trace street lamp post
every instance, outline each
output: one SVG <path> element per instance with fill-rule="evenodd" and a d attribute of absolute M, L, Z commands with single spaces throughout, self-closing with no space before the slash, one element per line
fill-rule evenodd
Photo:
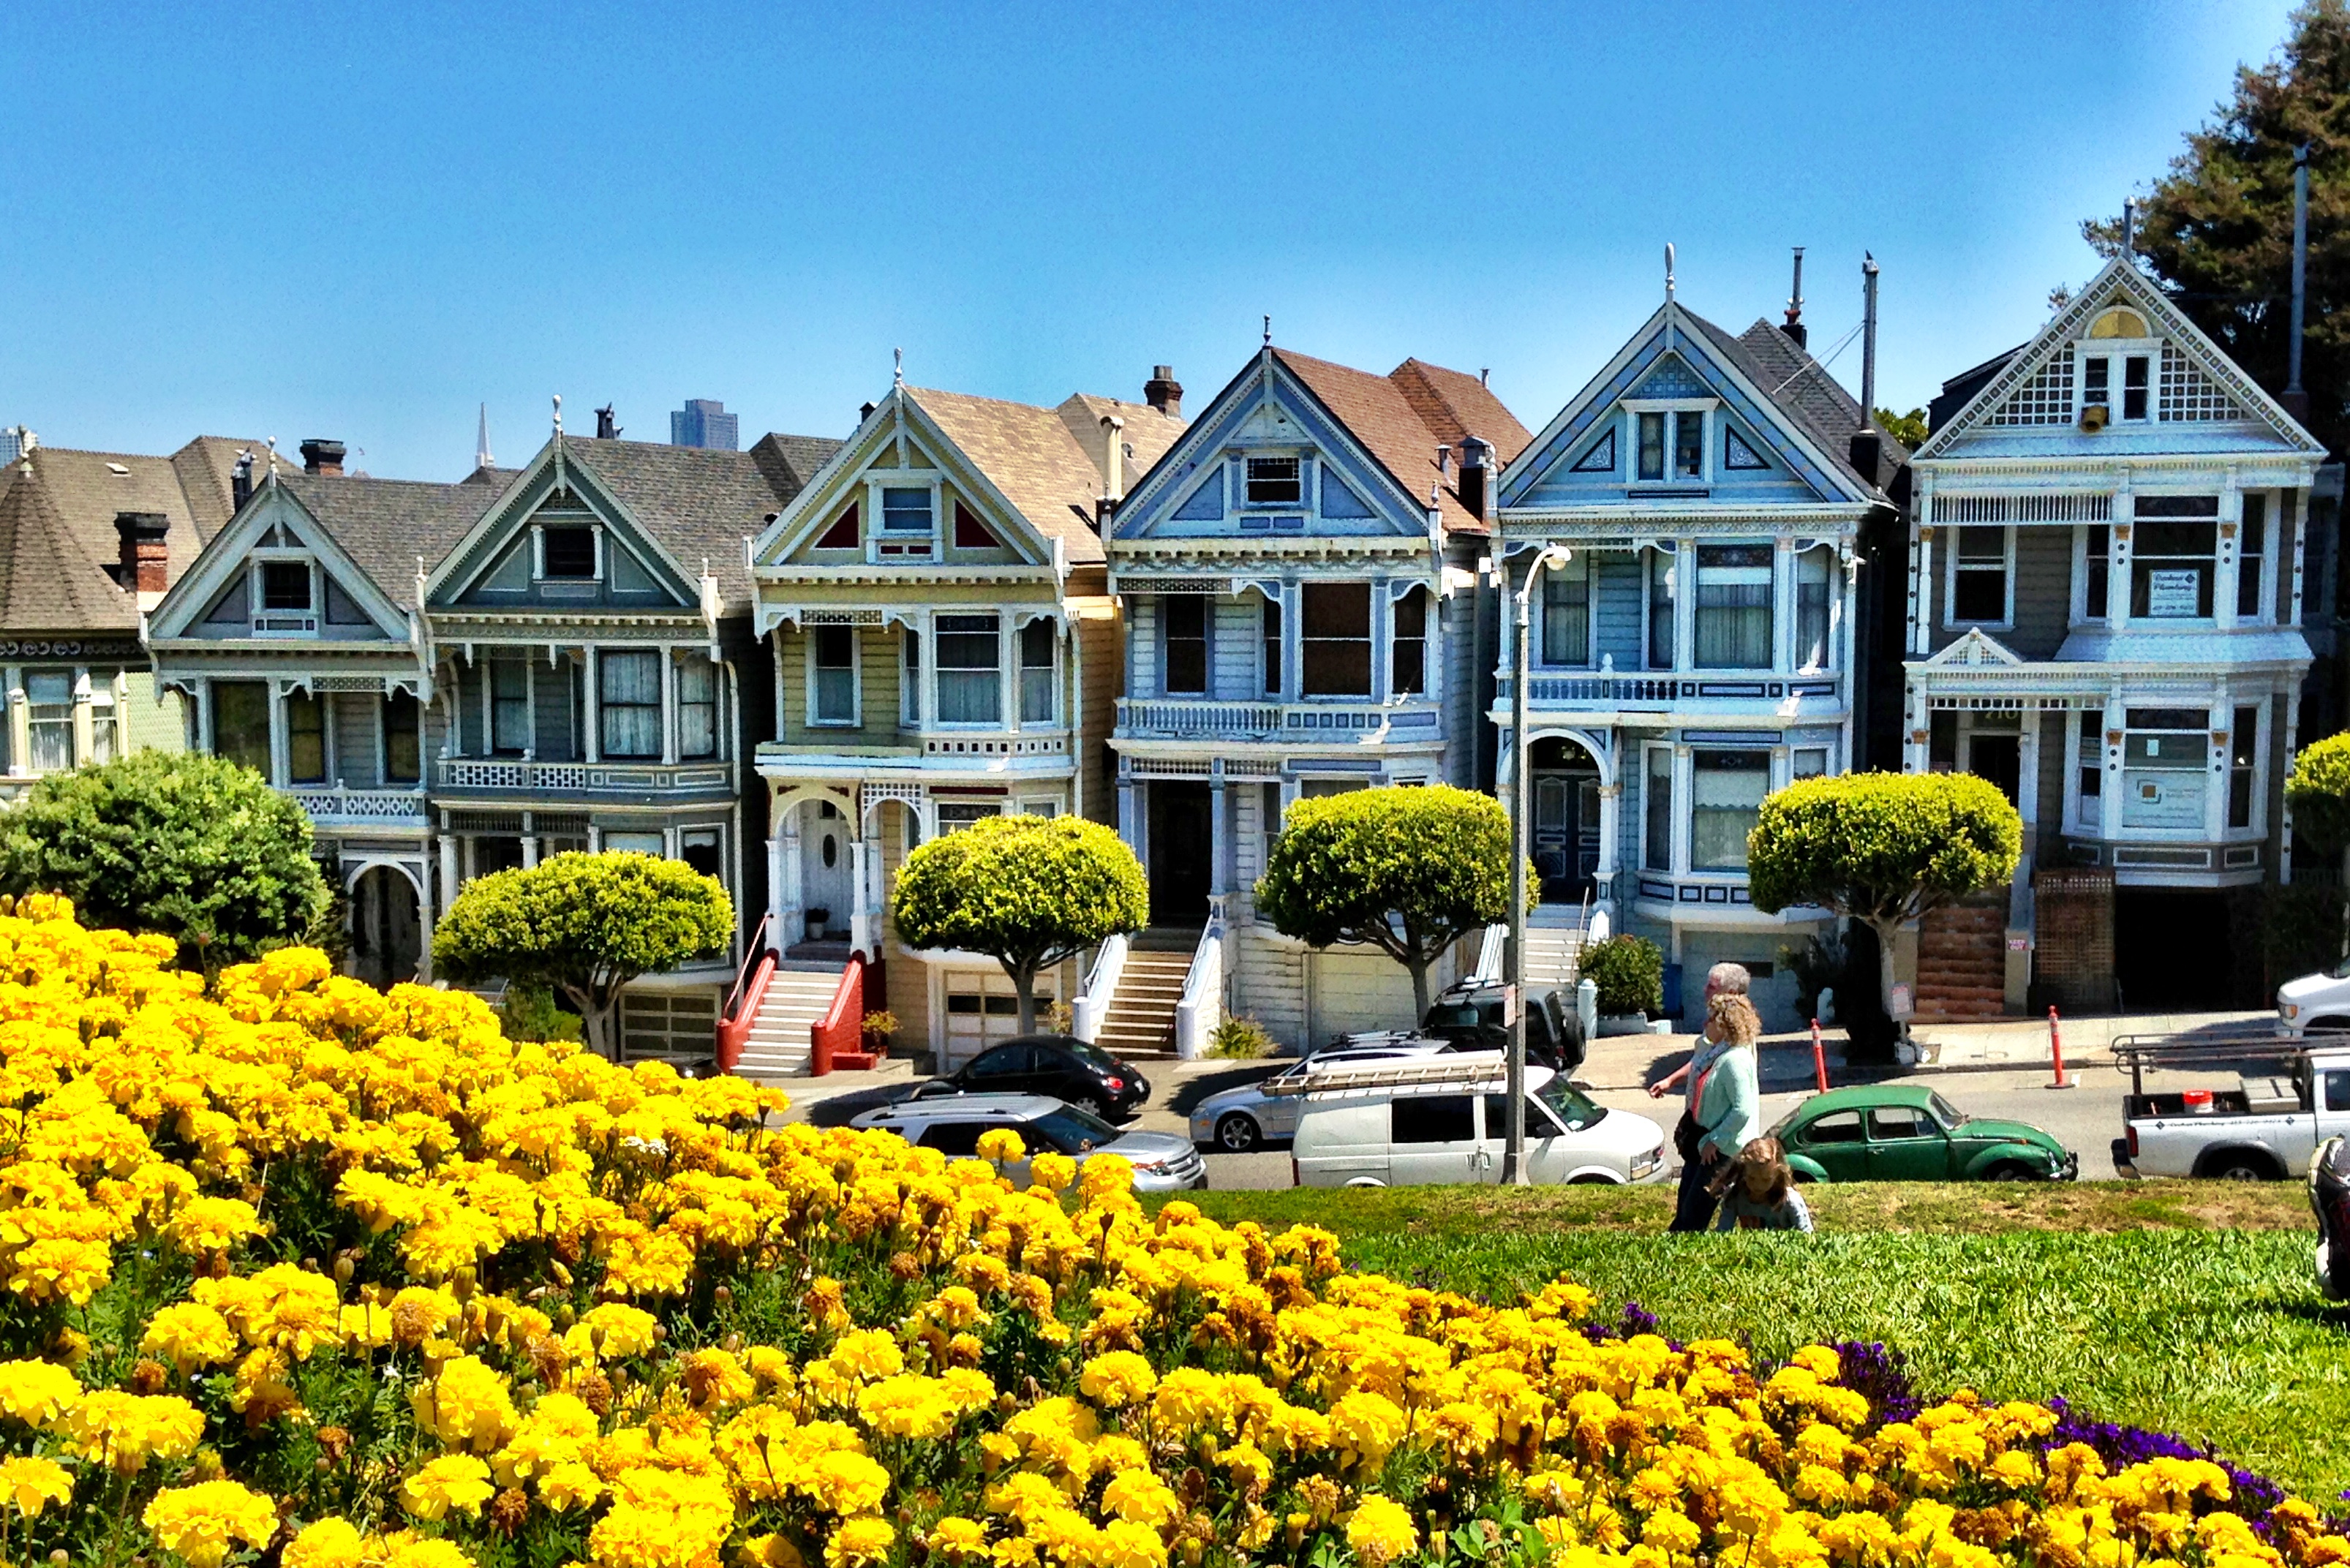
<path fill-rule="evenodd" d="M 1503 1183 L 1520 1187 L 1529 1184 L 1525 1160 L 1524 1083 L 1527 993 L 1525 956 L 1527 895 L 1526 876 L 1530 857 L 1530 749 L 1525 739 L 1528 726 L 1531 596 L 1542 571 L 1572 559 L 1571 550 L 1555 544 L 1543 549 L 1528 566 L 1523 582 L 1515 592 L 1515 634 L 1512 690 L 1512 826 L 1510 976 L 1512 993 L 1506 1091 L 1508 1104 Z M 1502 580 L 1506 583 L 1506 559 Z"/>

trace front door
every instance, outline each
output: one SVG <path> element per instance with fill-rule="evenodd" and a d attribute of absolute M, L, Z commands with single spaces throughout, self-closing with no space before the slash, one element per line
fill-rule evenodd
<path fill-rule="evenodd" d="M 2019 735 L 2012 732 L 1991 732 L 1972 734 L 1969 742 L 1969 772 L 1999 788 L 2012 805 L 2018 804 L 2021 776 Z"/>
<path fill-rule="evenodd" d="M 381 990 L 414 978 L 422 952 L 420 910 L 415 888 L 406 877 L 393 867 L 378 865 L 363 873 L 352 890 L 350 910 L 351 954 L 353 974 Z"/>
<path fill-rule="evenodd" d="M 1874 1106 L 1867 1111 L 1868 1131 L 1867 1176 L 1871 1180 L 1943 1180 L 1950 1176 L 1950 1147 L 1948 1136 L 1925 1109 L 1915 1106 Z"/>
<path fill-rule="evenodd" d="M 1210 786 L 1202 781 L 1152 781 L 1147 787 L 1149 806 L 1148 840 L 1151 917 L 1155 924 L 1203 924 L 1207 917 L 1211 885 Z"/>
<path fill-rule="evenodd" d="M 796 807 L 800 846 L 801 907 L 805 919 L 804 929 L 785 933 L 786 944 L 814 939 L 817 912 L 823 912 L 825 933 L 829 940 L 847 940 L 852 922 L 853 888 L 849 826 L 847 817 L 829 803 L 810 801 Z"/>
<path fill-rule="evenodd" d="M 1597 866 L 1599 844 L 1598 775 L 1591 773 L 1548 773 L 1536 770 L 1532 780 L 1534 810 L 1530 830 L 1533 858 L 1541 878 L 1541 897 L 1544 901 L 1572 902 L 1580 898 Z"/>

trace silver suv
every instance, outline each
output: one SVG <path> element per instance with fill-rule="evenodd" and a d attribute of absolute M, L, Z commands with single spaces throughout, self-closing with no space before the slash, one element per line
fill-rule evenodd
<path fill-rule="evenodd" d="M 1203 1158 L 1184 1138 L 1163 1133 L 1122 1131 L 1088 1110 L 1038 1095 L 951 1094 L 908 1100 L 866 1112 L 852 1118 L 851 1127 L 893 1131 L 915 1146 L 937 1149 L 951 1159 L 976 1158 L 980 1137 L 990 1130 L 1007 1129 L 1019 1135 L 1030 1155 L 1049 1150 L 1068 1155 L 1081 1167 L 1094 1155 L 1106 1152 L 1121 1156 L 1134 1168 L 1134 1189 L 1144 1193 L 1203 1189 L 1209 1185 Z M 1029 1158 L 1007 1165 L 1005 1173 L 1021 1188 L 1030 1182 Z"/>

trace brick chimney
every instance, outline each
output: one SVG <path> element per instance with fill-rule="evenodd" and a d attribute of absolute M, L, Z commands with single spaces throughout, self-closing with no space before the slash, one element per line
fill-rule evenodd
<path fill-rule="evenodd" d="M 1181 418 L 1182 386 L 1173 379 L 1171 365 L 1156 365 L 1150 379 L 1146 382 L 1144 389 L 1145 400 L 1155 410 L 1170 418 Z"/>
<path fill-rule="evenodd" d="M 344 473 L 345 444 L 339 441 L 315 438 L 302 441 L 299 447 L 307 473 L 323 476 L 340 476 Z"/>
<path fill-rule="evenodd" d="M 142 609 L 159 598 L 168 587 L 168 521 L 163 514 L 122 511 L 114 519 L 120 545 L 117 580 L 122 587 L 140 596 Z"/>

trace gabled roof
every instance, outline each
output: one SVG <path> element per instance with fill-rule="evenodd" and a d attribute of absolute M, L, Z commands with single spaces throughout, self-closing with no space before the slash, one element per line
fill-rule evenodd
<path fill-rule="evenodd" d="M 120 559 L 115 517 L 123 511 L 160 514 L 167 520 L 168 580 L 177 581 L 231 514 L 231 472 L 239 451 L 264 451 L 263 442 L 201 436 L 169 456 L 103 452 L 41 445 L 0 470 L 0 629 L 6 632 L 135 629 L 140 616 L 136 595 L 117 585 L 106 567 Z"/>
<path fill-rule="evenodd" d="M 2158 421 L 2152 428 L 2168 438 L 2158 444 L 2165 449 L 2191 442 L 2196 433 L 2262 425 L 2284 444 L 2308 454 L 2322 455 L 2324 447 L 2180 311 L 2165 292 L 2126 254 L 2117 254 L 2022 347 L 2008 357 L 1950 419 L 1938 424 L 1916 455 L 1928 459 L 1942 457 L 1963 437 L 1977 431 L 2053 358 L 2083 337 L 2093 317 L 2117 304 L 2126 305 L 2147 316 L 2158 337 L 2184 354 L 2189 363 L 2245 412 L 2243 421 Z M 2011 439 L 2069 444 L 2074 429 L 2069 422 L 2014 425 L 2003 428 L 2001 434 Z M 2085 455 L 2120 454 L 2121 442 L 2108 436 Z M 1953 380 L 1965 381 L 1984 369 L 1980 366 Z"/>
<path fill-rule="evenodd" d="M 717 580 L 723 612 L 746 610 L 755 595 L 744 557 L 744 539 L 757 536 L 813 474 L 797 467 L 820 452 L 827 458 L 842 444 L 821 438 L 767 436 L 745 452 L 650 443 L 563 437 L 567 459 L 587 467 L 685 569 L 690 583 L 706 568 Z"/>
<path fill-rule="evenodd" d="M 274 482 L 297 501 L 390 601 L 403 607 L 417 607 L 416 580 L 419 560 L 429 573 L 500 494 L 499 486 L 466 482 L 445 483 L 281 472 Z"/>
<path fill-rule="evenodd" d="M 1100 421 L 1107 417 L 1122 421 L 1121 438 L 1132 454 L 1122 459 L 1122 479 L 1128 486 L 1141 477 L 1175 442 L 1189 426 L 1181 418 L 1167 414 L 1148 403 L 1137 403 L 1078 392 L 1065 400 L 1055 410 L 1097 468 L 1106 464 L 1106 449 L 1100 444 Z"/>
<path fill-rule="evenodd" d="M 1865 416 L 1858 401 L 1822 364 L 1768 319 L 1760 317 L 1734 340 L 1737 351 L 1744 356 L 1750 374 L 1757 377 L 1776 403 L 1804 423 L 1815 440 L 1854 476 L 1874 485 L 1880 476 L 1862 473 L 1850 463 L 1850 437 L 1864 429 L 1877 428 L 1890 469 L 1908 460 L 1908 449 L 1883 429 L 1871 412 Z M 1721 328 L 1692 316 L 1710 335 L 1720 336 Z"/>
<path fill-rule="evenodd" d="M 1476 435 L 1496 447 L 1498 466 L 1528 444 L 1530 434 L 1502 403 L 1472 378 L 1409 358 L 1387 377 L 1276 348 L 1267 349 L 1347 429 L 1415 504 L 1425 508 L 1431 486 L 1437 489 L 1444 526 L 1450 530 L 1482 531 L 1488 525 L 1465 505 L 1458 492 L 1460 441 L 1464 435 Z M 1440 447 L 1451 451 L 1445 472 L 1440 475 L 1436 453 Z"/>
<path fill-rule="evenodd" d="M 1101 563 L 1106 557 L 1092 520 L 1106 481 L 1058 410 L 960 393 L 909 387 L 905 393 L 957 448 L 1046 539 L 1062 539 L 1067 560 L 1074 564 Z M 1113 400 L 1099 400 L 1106 409 L 1115 405 Z"/>

